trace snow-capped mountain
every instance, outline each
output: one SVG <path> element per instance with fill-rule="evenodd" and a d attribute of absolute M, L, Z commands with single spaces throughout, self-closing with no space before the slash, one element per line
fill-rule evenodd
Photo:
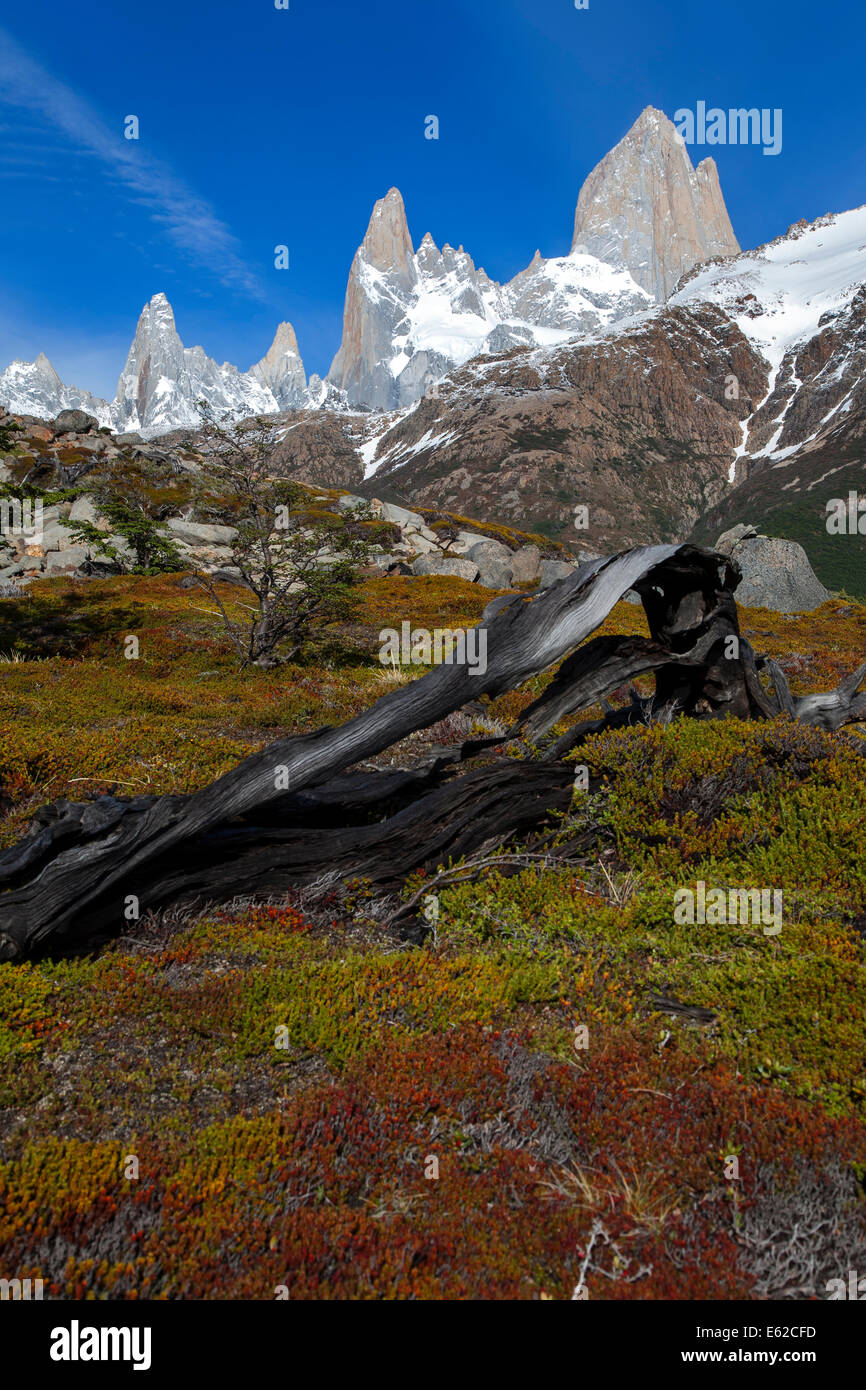
<path fill-rule="evenodd" d="M 662 300 L 683 272 L 710 256 L 738 251 L 711 159 L 693 169 L 682 139 L 664 114 L 650 107 L 588 177 L 578 199 L 573 246 L 569 256 L 544 259 L 538 251 L 526 269 L 504 286 L 492 281 L 461 247 L 437 247 L 429 233 L 414 251 L 401 194 L 394 188 L 375 205 L 367 233 L 352 262 L 345 303 L 343 339 L 325 383 L 313 378 L 308 387 L 292 325 L 282 323 L 267 354 L 246 372 L 210 359 L 201 347 L 183 348 L 167 298 L 158 293 L 143 310 L 114 401 L 108 403 L 60 382 L 44 356 L 32 364 L 14 362 L 0 377 L 0 401 L 16 412 L 50 415 L 70 404 L 79 405 L 112 427 L 152 435 L 197 423 L 196 398 L 207 396 L 216 410 L 240 416 L 298 408 L 344 407 L 387 411 L 412 407 L 441 376 L 476 356 L 496 354 L 521 346 L 549 346 L 604 329 Z"/>
<path fill-rule="evenodd" d="M 0 376 L 0 402 L 16 413 L 33 415 L 45 419 L 51 419 L 64 409 L 81 409 L 98 418 L 101 425 L 111 425 L 111 410 L 106 401 L 74 386 L 65 385 L 44 353 L 40 353 L 34 362 L 13 361 Z"/>
<path fill-rule="evenodd" d="M 275 413 L 301 404 L 307 381 L 291 324 L 280 324 L 271 348 L 262 360 L 245 373 L 226 361 L 220 366 L 198 346 L 185 349 L 176 329 L 172 308 L 164 294 L 156 294 L 142 312 L 112 409 L 116 429 L 136 430 L 149 437 L 178 427 L 194 427 L 201 418 L 194 402 L 205 397 L 218 414 L 226 412 L 238 417 Z"/>
<path fill-rule="evenodd" d="M 709 544 L 732 522 L 773 516 L 774 534 L 822 535 L 825 499 L 864 491 L 866 475 L 862 444 L 866 431 L 866 207 L 801 224 L 757 251 L 715 257 L 684 276 L 671 298 L 558 343 L 532 343 L 513 353 L 476 357 L 449 371 L 430 393 L 408 410 L 370 415 L 365 436 L 343 429 L 355 457 L 348 456 L 342 485 L 419 509 L 433 506 L 544 531 L 574 540 L 574 503 L 588 506 L 591 529 L 579 538 L 596 551 L 641 541 L 680 539 L 696 531 Z M 283 465 L 293 472 L 296 459 L 309 469 L 309 444 L 300 427 L 287 440 Z"/>
<path fill-rule="evenodd" d="M 572 251 L 582 250 L 607 263 L 627 268 L 635 280 L 660 304 L 668 298 L 682 275 L 709 258 L 737 253 L 740 249 L 725 206 L 714 159 L 707 157 L 694 169 L 683 138 L 663 112 L 648 106 L 624 138 L 591 172 L 581 189 L 576 210 Z"/>
<path fill-rule="evenodd" d="M 176 328 L 173 311 L 165 295 L 159 292 L 144 306 L 113 403 L 64 385 L 43 353 L 32 363 L 13 362 L 0 376 L 0 401 L 15 412 L 52 418 L 64 408 L 81 408 L 117 432 L 137 431 L 147 439 L 177 428 L 198 426 L 200 418 L 195 401 L 207 398 L 218 415 L 226 413 L 238 418 L 259 414 L 272 414 L 304 405 L 321 403 L 321 382 L 309 400 L 306 379 L 292 324 L 280 323 L 269 352 L 245 373 L 226 361 L 221 366 L 197 346 L 185 349 Z"/>
<path fill-rule="evenodd" d="M 414 253 L 401 194 L 394 187 L 376 206 L 351 268 L 345 306 L 343 341 L 328 376 L 355 406 L 385 410 L 409 406 L 442 374 L 480 354 L 497 354 L 516 346 L 548 346 L 602 329 L 666 299 L 684 272 L 711 257 L 740 251 L 723 200 L 714 161 L 706 158 L 695 171 L 681 136 L 664 113 L 648 107 L 626 135 L 588 176 L 578 198 L 572 249 L 568 257 L 544 259 L 538 250 L 529 266 L 504 286 L 492 281 L 461 247 L 439 250 L 428 233 Z"/>
<path fill-rule="evenodd" d="M 413 249 L 401 194 L 395 187 L 375 205 L 366 235 L 353 260 L 345 306 L 343 341 L 327 378 L 345 392 L 350 403 L 361 408 L 387 410 L 409 406 L 450 369 L 480 354 L 500 353 L 514 347 L 559 342 L 647 306 L 652 300 L 624 268 L 614 268 L 580 252 L 565 258 L 544 260 L 538 252 L 528 268 L 503 287 L 490 279 L 461 246 L 456 250 L 447 244 L 440 251 L 428 232 L 415 253 Z"/>

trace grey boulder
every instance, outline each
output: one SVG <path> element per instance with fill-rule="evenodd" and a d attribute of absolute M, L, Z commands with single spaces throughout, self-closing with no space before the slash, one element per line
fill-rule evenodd
<path fill-rule="evenodd" d="M 75 409 L 67 409 L 60 412 L 53 421 L 53 427 L 57 433 L 71 433 L 82 434 L 99 428 L 99 421 L 93 416 L 81 410 Z"/>
<path fill-rule="evenodd" d="M 79 569 L 82 564 L 87 560 L 90 554 L 89 548 L 85 546 L 71 546 L 61 551 L 53 551 L 45 555 L 44 567 L 46 574 L 57 573 L 71 573 Z"/>
<path fill-rule="evenodd" d="M 512 583 L 517 584 L 534 582 L 541 576 L 542 558 L 540 549 L 532 544 L 519 547 L 511 556 L 510 561 L 512 576 Z"/>
<path fill-rule="evenodd" d="M 735 592 L 737 603 L 749 607 L 763 607 L 774 611 L 788 613 L 812 611 L 832 597 L 812 569 L 805 551 L 798 543 L 784 539 L 755 536 L 736 541 L 730 555 L 739 567 L 743 577 Z"/>
<path fill-rule="evenodd" d="M 179 518 L 170 518 L 166 524 L 176 539 L 184 541 L 191 545 L 231 546 L 238 536 L 237 528 L 216 524 L 195 523 Z"/>
<path fill-rule="evenodd" d="M 477 581 L 479 574 L 479 568 L 474 562 L 455 556 L 448 556 L 437 553 L 433 553 L 421 556 L 412 563 L 412 574 L 417 575 L 444 575 L 462 578 L 472 582 Z"/>
<path fill-rule="evenodd" d="M 498 589 L 509 587 L 512 582 L 512 552 L 502 543 L 492 538 L 476 543 L 467 550 L 465 558 L 478 566 L 479 582 L 486 587 Z"/>
<path fill-rule="evenodd" d="M 394 523 L 401 527 L 414 526 L 420 530 L 427 525 L 420 514 L 384 501 L 381 505 L 383 519 Z"/>

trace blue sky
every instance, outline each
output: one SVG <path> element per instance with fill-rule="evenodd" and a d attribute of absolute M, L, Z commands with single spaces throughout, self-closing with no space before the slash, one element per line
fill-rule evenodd
<path fill-rule="evenodd" d="M 792 222 L 866 202 L 866 43 L 861 6 L 744 2 L 697 6 L 668 0 L 590 0 L 587 11 L 563 0 L 291 0 L 287 12 L 268 0 L 150 0 L 147 5 L 46 2 L 10 13 L 0 31 L 0 362 L 47 353 L 64 380 L 111 397 L 143 302 L 160 289 L 169 294 L 183 341 L 246 368 L 266 351 L 280 318 L 294 323 L 307 370 L 325 373 L 339 342 L 346 277 L 375 200 L 394 184 L 402 190 L 416 246 L 425 232 L 464 248 L 497 280 L 507 279 L 527 264 L 538 246 L 546 257 L 568 252 L 577 193 L 586 174 L 650 103 L 672 114 L 701 100 L 722 107 L 783 108 L 784 144 L 776 158 L 748 145 L 691 151 L 694 159 L 713 152 L 735 231 L 746 247 L 784 232 Z M 124 141 L 123 122 L 132 113 L 140 120 L 140 140 Z M 290 269 L 274 269 L 275 245 L 289 245 Z M 425 116 L 439 116 L 440 140 L 424 139 Z"/>

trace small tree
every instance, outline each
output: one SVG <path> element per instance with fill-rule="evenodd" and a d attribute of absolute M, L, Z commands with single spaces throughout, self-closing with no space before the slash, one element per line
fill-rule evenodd
<path fill-rule="evenodd" d="M 229 638 L 242 666 L 271 667 L 297 658 L 305 646 L 332 623 L 348 619 L 357 608 L 358 567 L 369 559 L 370 547 L 334 518 L 332 524 L 305 513 L 306 494 L 296 483 L 273 476 L 273 454 L 278 438 L 277 426 L 265 419 L 236 423 L 225 417 L 218 421 L 208 402 L 197 402 L 202 417 L 201 446 L 205 457 L 201 468 L 199 505 L 229 515 L 238 531 L 232 558 L 246 588 L 255 596 L 255 605 L 245 605 L 247 616 L 240 619 L 229 614 L 210 575 L 199 571 L 195 577 L 215 601 Z"/>
<path fill-rule="evenodd" d="M 106 534 L 88 520 L 72 523 L 69 528 L 74 540 L 121 568 L 144 574 L 176 571 L 184 568 L 185 562 L 172 537 L 165 533 L 158 518 L 152 515 L 153 505 L 147 489 L 153 481 L 139 463 L 135 469 L 115 464 L 94 478 L 88 490 L 94 498 L 100 513 L 111 524 L 111 533 Z M 122 537 L 133 554 L 133 559 L 111 540 L 111 535 Z"/>

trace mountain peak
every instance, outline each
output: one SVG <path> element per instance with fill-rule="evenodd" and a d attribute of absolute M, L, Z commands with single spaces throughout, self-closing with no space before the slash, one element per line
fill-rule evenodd
<path fill-rule="evenodd" d="M 366 261 L 376 269 L 386 272 L 393 272 L 408 285 L 413 279 L 412 257 L 414 253 L 402 196 L 397 188 L 392 187 L 384 197 L 376 202 L 360 249 Z"/>
<path fill-rule="evenodd" d="M 39 373 L 60 384 L 60 378 L 52 364 L 45 354 L 40 351 L 35 360 L 35 366 Z"/>
<path fill-rule="evenodd" d="M 648 105 L 623 138 L 590 173 L 581 189 L 576 211 L 572 251 L 585 251 L 604 261 L 626 267 L 638 284 L 662 302 L 670 295 L 681 276 L 698 263 L 715 256 L 735 254 L 740 250 L 725 205 L 714 160 L 704 159 L 695 171 L 682 137 L 665 113 Z"/>
<path fill-rule="evenodd" d="M 270 348 L 263 358 L 250 369 L 251 374 L 257 377 L 272 393 L 282 410 L 298 404 L 307 384 L 305 371 L 299 352 L 296 335 L 291 323 L 284 321 L 279 324 Z"/>

